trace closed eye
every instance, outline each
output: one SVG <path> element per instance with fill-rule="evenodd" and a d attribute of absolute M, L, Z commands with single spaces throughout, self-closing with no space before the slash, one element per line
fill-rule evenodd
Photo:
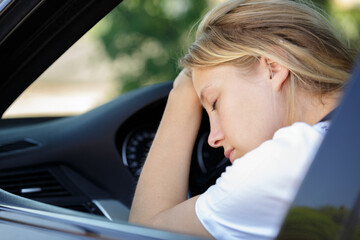
<path fill-rule="evenodd" d="M 212 105 L 212 111 L 216 110 L 216 106 L 217 100 L 215 100 Z"/>

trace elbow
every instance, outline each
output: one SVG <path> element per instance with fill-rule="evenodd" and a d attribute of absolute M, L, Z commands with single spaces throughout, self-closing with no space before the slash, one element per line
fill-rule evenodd
<path fill-rule="evenodd" d="M 165 226 L 163 224 L 162 219 L 157 216 L 148 216 L 134 214 L 130 213 L 128 220 L 128 222 L 132 224 L 144 226 L 153 228 L 166 230 Z"/>
<path fill-rule="evenodd" d="M 142 219 L 137 216 L 137 215 L 132 212 L 131 211 L 128 218 L 128 222 L 134 224 L 140 224 L 144 221 Z"/>
<path fill-rule="evenodd" d="M 151 218 L 147 218 L 142 215 L 137 214 L 132 212 L 130 212 L 128 220 L 129 223 L 138 225 L 147 226 L 151 226 Z"/>

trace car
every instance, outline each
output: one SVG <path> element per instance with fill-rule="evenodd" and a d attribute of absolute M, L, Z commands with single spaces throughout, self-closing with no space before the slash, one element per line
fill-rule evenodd
<path fill-rule="evenodd" d="M 0 228 L 3 239 L 199 239 L 195 237 L 128 224 L 127 220 L 137 180 L 163 111 L 172 85 L 171 81 L 141 88 L 122 95 L 92 110 L 75 116 L 0 119 Z M 354 67 L 354 73 L 342 102 L 334 116 L 332 125 L 302 185 L 279 234 L 279 239 L 359 239 L 360 177 L 359 147 L 360 97 L 357 93 L 360 89 L 360 64 Z M 120 0 L 97 1 L 73 0 L 56 1 L 44 0 L 5 0 L 0 2 L 0 64 L 1 68 L 0 91 L 0 113 L 4 113 L 20 94 L 31 84 L 56 60 L 94 25 L 120 4 Z M 223 156 L 222 150 L 211 149 L 206 140 L 209 130 L 208 120 L 205 113 L 194 149 L 190 176 L 189 197 L 203 192 L 213 184 L 229 163 Z"/>

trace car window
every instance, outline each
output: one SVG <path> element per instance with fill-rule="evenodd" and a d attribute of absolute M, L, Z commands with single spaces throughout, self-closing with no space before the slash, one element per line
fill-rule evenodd
<path fill-rule="evenodd" d="M 117 95 L 116 88 L 116 82 L 112 71 L 113 63 L 107 56 L 100 41 L 97 39 L 97 31 L 102 28 L 104 23 L 100 22 L 89 32 L 77 42 L 42 74 L 10 107 L 4 114 L 4 118 L 15 117 L 61 116 L 76 115 L 87 111 L 109 100 Z"/>
<path fill-rule="evenodd" d="M 62 116 L 77 115 L 85 112 L 108 101 L 122 93 L 130 91 L 146 85 L 173 80 L 179 70 L 177 60 L 192 40 L 195 33 L 189 35 L 188 31 L 191 27 L 207 8 L 220 1 L 203 0 L 194 2 L 189 0 L 172 0 L 170 1 L 125 1 L 103 19 L 65 53 L 26 90 L 10 107 L 4 114 L 4 118 Z"/>
<path fill-rule="evenodd" d="M 116 8 L 102 20 L 75 44 L 31 85 L 13 104 L 4 114 L 4 118 L 23 117 L 58 116 L 78 115 L 106 102 L 122 93 L 147 85 L 172 80 L 179 70 L 177 66 L 177 59 L 182 55 L 193 39 L 194 31 L 189 34 L 189 30 L 204 13 L 208 9 L 222 0 L 204 0 L 198 1 L 182 0 L 169 0 L 167 1 L 125 1 Z M 340 1 L 328 2 L 318 0 L 313 2 L 331 14 L 337 26 L 356 48 L 359 44 L 360 26 L 356 23 L 360 21 L 356 1 L 349 1 L 344 5 Z"/>
<path fill-rule="evenodd" d="M 0 1 L 0 15 L 6 7 L 10 5 L 9 4 L 12 2 L 9 0 L 4 0 Z"/>

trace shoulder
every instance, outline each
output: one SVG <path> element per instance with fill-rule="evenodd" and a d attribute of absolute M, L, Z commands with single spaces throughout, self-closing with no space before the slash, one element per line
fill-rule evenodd
<path fill-rule="evenodd" d="M 234 161 L 233 165 L 228 167 L 218 180 L 215 185 L 208 189 L 198 200 L 196 207 L 196 211 L 200 220 L 210 233 L 217 234 L 220 229 L 222 233 L 227 232 L 233 236 L 238 234 L 242 231 L 246 236 L 258 233 L 259 228 L 264 235 L 270 237 L 275 236 L 288 207 L 291 203 L 324 136 L 324 132 L 316 128 L 305 123 L 296 123 L 292 125 L 281 129 L 276 132 L 272 140 L 266 141 L 257 148 L 238 159 Z"/>
<path fill-rule="evenodd" d="M 267 141 L 263 143 L 258 147 L 240 158 L 235 160 L 233 164 L 227 168 L 225 172 L 221 176 L 216 183 L 219 187 L 226 188 L 225 192 L 231 193 L 233 188 L 239 189 L 246 181 L 247 186 L 258 184 L 264 186 L 266 182 L 265 179 L 272 180 L 279 179 L 284 180 L 285 176 L 291 176 L 298 177 L 303 174 L 311 163 L 324 136 L 325 132 L 320 130 L 318 127 L 299 122 L 279 130 L 274 134 L 273 139 Z"/>
<path fill-rule="evenodd" d="M 265 171 L 270 173 L 285 170 L 281 168 L 283 167 L 289 168 L 300 167 L 295 164 L 304 164 L 313 158 L 326 132 L 322 130 L 316 125 L 314 126 L 301 122 L 297 122 L 290 126 L 279 129 L 274 135 L 272 139 L 265 142 L 255 149 L 240 158 L 235 160 L 233 164 L 229 169 L 230 170 L 238 171 L 239 169 L 250 168 L 256 168 L 258 171 L 260 166 L 265 166 L 269 165 L 273 166 L 270 171 Z M 275 166 L 280 168 L 274 168 Z"/>
<path fill-rule="evenodd" d="M 275 140 L 283 138 L 287 138 L 287 137 L 292 139 L 295 137 L 294 141 L 295 140 L 302 141 L 306 139 L 310 140 L 314 139 L 321 138 L 325 135 L 330 124 L 330 123 L 331 122 L 327 121 L 325 122 L 321 122 L 316 124 L 312 126 L 306 123 L 301 122 L 297 122 L 293 124 L 290 126 L 282 128 L 275 132 L 274 136 L 272 140 Z"/>
<path fill-rule="evenodd" d="M 323 138 L 327 131 L 328 123 L 319 123 L 313 126 L 306 123 L 298 122 L 288 127 L 281 128 L 276 132 L 271 140 L 265 142 L 256 149 L 248 154 L 253 155 L 260 155 L 263 153 L 279 156 L 277 155 L 281 153 L 280 157 L 286 154 L 296 157 L 304 157 L 308 155 L 312 155 L 316 151 L 320 144 Z"/>

